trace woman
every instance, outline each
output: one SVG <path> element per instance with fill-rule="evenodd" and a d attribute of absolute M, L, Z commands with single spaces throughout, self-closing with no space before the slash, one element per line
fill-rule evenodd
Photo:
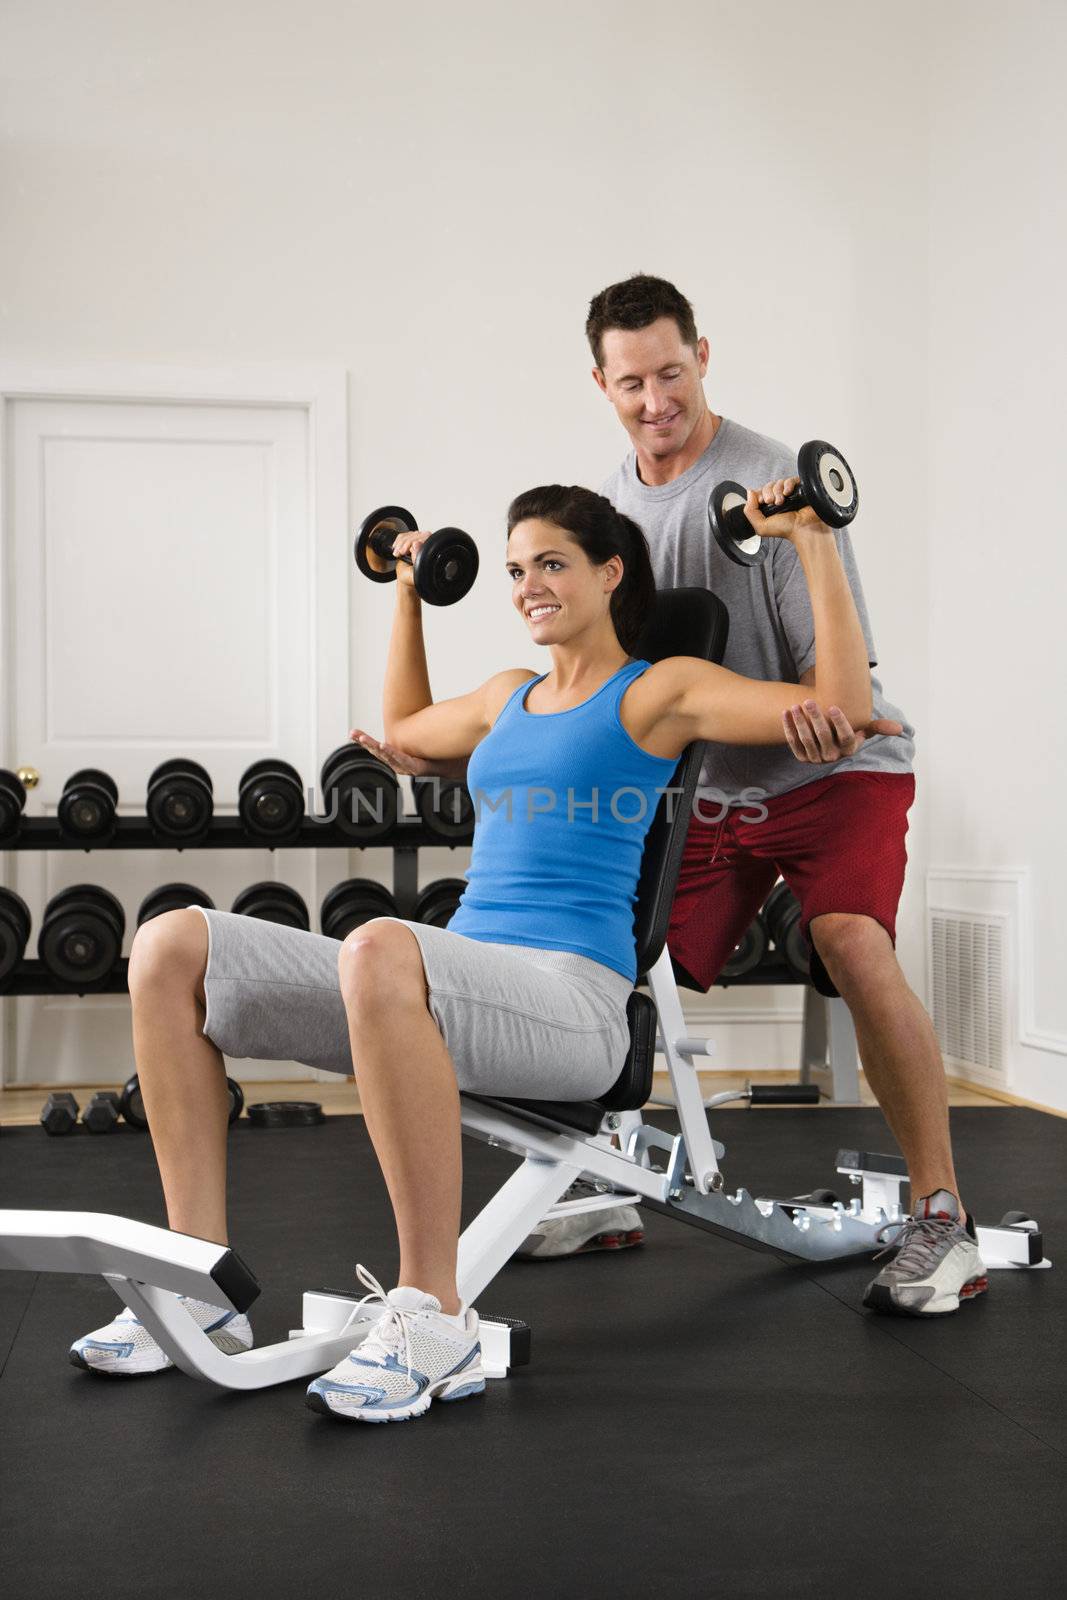
<path fill-rule="evenodd" d="M 513 601 L 534 641 L 549 649 L 552 669 L 540 677 L 523 668 L 499 672 L 466 696 L 433 703 L 411 565 L 400 563 L 384 694 L 385 737 L 413 755 L 438 763 L 471 758 L 467 776 L 479 812 L 466 891 L 448 930 L 383 917 L 362 926 L 342 943 L 253 919 L 191 908 L 161 916 L 138 930 L 130 965 L 135 1054 L 173 1229 L 225 1243 L 226 1098 L 222 1054 L 298 1060 L 357 1076 L 366 1125 L 386 1178 L 401 1244 L 400 1286 L 387 1294 L 361 1266 L 357 1272 L 384 1310 L 363 1344 L 307 1390 L 312 1408 L 369 1422 L 421 1415 L 433 1398 L 456 1399 L 484 1390 L 476 1314 L 459 1304 L 455 1280 L 461 1185 L 459 1089 L 540 1098 L 594 1098 L 616 1078 L 627 1049 L 626 1001 L 636 975 L 632 914 L 644 837 L 680 754 L 694 739 L 757 744 L 784 742 L 783 715 L 799 698 L 797 686 L 748 680 L 697 658 L 671 657 L 652 665 L 631 655 L 655 593 L 647 546 L 638 526 L 589 490 L 551 486 L 520 495 L 509 508 L 507 562 Z M 793 541 L 810 589 L 817 648 L 815 700 L 838 706 L 855 727 L 871 718 L 870 672 L 861 627 L 832 533 L 810 510 L 774 513 L 796 479 L 749 492 L 745 515 L 761 534 Z M 156 1371 L 171 1363 L 129 1312 L 72 1347 L 77 1364 L 112 1373 Z M 186 1307 L 220 1347 L 231 1352 L 251 1344 L 248 1320 L 196 1301 Z M 393 553 L 413 554 L 428 534 L 398 536 Z"/>

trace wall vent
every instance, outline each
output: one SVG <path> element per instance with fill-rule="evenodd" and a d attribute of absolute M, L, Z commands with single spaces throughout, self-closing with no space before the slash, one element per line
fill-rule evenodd
<path fill-rule="evenodd" d="M 969 913 L 934 911 L 928 912 L 931 1008 L 935 1031 L 948 1067 L 961 1069 L 968 1075 L 997 1086 L 1006 1086 L 1008 1054 L 1006 1024 L 1008 1015 L 1006 934 L 1005 919 Z"/>

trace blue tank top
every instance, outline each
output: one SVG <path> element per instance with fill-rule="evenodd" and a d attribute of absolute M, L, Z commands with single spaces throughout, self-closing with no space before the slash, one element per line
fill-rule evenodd
<path fill-rule="evenodd" d="M 540 715 L 526 711 L 526 696 L 546 675 L 523 684 L 510 696 L 489 734 L 478 744 L 469 762 L 467 782 L 475 805 L 476 823 L 467 887 L 448 929 L 476 940 L 575 952 L 636 980 L 634 905 L 645 837 L 677 762 L 642 750 L 623 727 L 618 708 L 627 687 L 650 666 L 641 659 L 624 665 L 584 702 L 568 710 Z"/>

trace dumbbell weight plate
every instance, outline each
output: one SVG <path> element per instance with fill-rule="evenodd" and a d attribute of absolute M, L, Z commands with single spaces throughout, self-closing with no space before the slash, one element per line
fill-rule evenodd
<path fill-rule="evenodd" d="M 15 891 L 7 889 L 0 889 L 0 985 L 8 977 L 23 957 L 31 929 L 31 917 L 28 906 Z"/>
<path fill-rule="evenodd" d="M 808 946 L 800 931 L 800 905 L 786 883 L 779 882 L 763 904 L 762 915 L 778 956 L 795 975 L 806 979 L 810 978 L 810 954 Z"/>
<path fill-rule="evenodd" d="M 457 908 L 461 897 L 467 886 L 466 880 L 457 878 L 436 880 L 419 893 L 412 909 L 411 920 L 442 928 L 446 928 Z"/>
<path fill-rule="evenodd" d="M 289 886 L 268 880 L 249 886 L 236 897 L 231 908 L 234 914 L 245 915 L 305 931 L 310 929 L 310 921 L 307 906 L 297 891 Z"/>
<path fill-rule="evenodd" d="M 72 1093 L 65 1092 L 54 1092 L 49 1095 L 41 1112 L 39 1120 L 46 1133 L 52 1136 L 66 1135 L 73 1132 L 78 1120 L 79 1105 Z"/>
<path fill-rule="evenodd" d="M 248 1107 L 248 1118 L 254 1128 L 282 1128 L 311 1126 L 321 1124 L 326 1120 L 320 1103 L 300 1101 L 254 1103 Z"/>
<path fill-rule="evenodd" d="M 719 979 L 737 978 L 755 969 L 765 957 L 768 945 L 767 933 L 761 918 L 757 916 L 747 929 L 719 974 Z"/>
<path fill-rule="evenodd" d="M 418 523 L 411 512 L 405 508 L 396 506 L 382 506 L 364 519 L 356 538 L 354 551 L 357 567 L 364 576 L 378 583 L 396 581 L 396 562 L 394 558 L 382 556 L 370 546 L 371 536 L 380 528 L 391 533 L 394 538 L 401 534 L 418 532 Z"/>
<path fill-rule="evenodd" d="M 119 796 L 117 785 L 111 775 L 99 769 L 80 769 L 67 778 L 57 806 L 57 818 L 62 832 L 86 842 L 103 843 L 110 839 L 115 831 L 116 809 Z"/>
<path fill-rule="evenodd" d="M 321 775 L 321 788 L 326 820 L 334 821 L 342 832 L 363 842 L 383 838 L 395 829 L 400 807 L 399 787 L 396 776 L 389 766 L 354 743 L 336 749 L 324 762 Z"/>
<path fill-rule="evenodd" d="M 304 792 L 300 775 L 292 765 L 279 758 L 271 757 L 252 764 L 240 778 L 238 812 L 246 831 L 273 842 L 297 834 L 304 815 Z"/>
<path fill-rule="evenodd" d="M 116 1132 L 121 1114 L 120 1096 L 112 1091 L 97 1092 L 91 1097 L 82 1114 L 82 1123 L 92 1135 Z"/>
<path fill-rule="evenodd" d="M 0 768 L 0 841 L 15 837 L 19 830 L 26 799 L 26 790 L 20 779 L 14 773 Z"/>
<path fill-rule="evenodd" d="M 825 441 L 813 440 L 805 443 L 798 453 L 798 472 L 806 499 L 826 525 L 835 528 L 845 527 L 855 518 L 858 508 L 858 490 L 854 475 L 841 453 Z"/>
<path fill-rule="evenodd" d="M 323 935 L 342 942 L 348 934 L 372 919 L 380 917 L 398 917 L 398 909 L 392 894 L 382 885 L 372 880 L 361 878 L 352 878 L 335 885 L 324 897 L 320 911 L 320 925 Z"/>
<path fill-rule="evenodd" d="M 158 916 L 173 910 L 185 909 L 191 906 L 198 906 L 208 909 L 215 909 L 214 902 L 206 892 L 191 884 L 174 882 L 162 885 L 145 896 L 138 909 L 135 923 L 138 927 Z"/>
<path fill-rule="evenodd" d="M 753 531 L 746 520 L 743 526 L 749 531 L 743 539 L 734 538 L 734 530 L 738 525 L 730 514 L 737 516 L 738 508 L 743 508 L 748 497 L 744 486 L 734 481 L 725 480 L 712 490 L 708 503 L 708 514 L 711 531 L 717 543 L 730 560 L 744 567 L 756 566 L 767 560 L 771 544 Z"/>
<path fill-rule="evenodd" d="M 123 1088 L 119 1102 L 120 1113 L 125 1121 L 132 1127 L 142 1130 L 148 1129 L 148 1120 L 145 1112 L 137 1074 L 129 1078 Z M 241 1086 L 228 1076 L 226 1080 L 229 1099 L 228 1122 L 231 1126 L 240 1115 L 244 1105 L 244 1097 Z"/>
<path fill-rule="evenodd" d="M 465 597 L 473 585 L 479 569 L 479 557 L 477 548 L 470 536 L 461 529 L 446 527 L 433 532 L 417 552 L 414 563 L 414 579 L 417 592 L 429 603 L 443 606 L 453 604 Z"/>
<path fill-rule="evenodd" d="M 49 971 L 63 982 L 89 986 L 101 981 L 111 972 L 120 955 L 126 917 L 119 901 L 105 889 L 95 885 L 72 886 L 53 897 L 47 907 L 38 940 L 38 955 Z"/>
<path fill-rule="evenodd" d="M 213 812 L 213 787 L 210 775 L 199 763 L 183 758 L 174 758 L 163 763 L 154 770 L 148 781 L 146 808 L 149 821 L 155 831 L 165 838 L 187 842 L 198 839 L 207 831 Z"/>
<path fill-rule="evenodd" d="M 450 839 L 469 836 L 475 820 L 474 806 L 465 782 L 459 779 L 417 778 L 412 781 L 412 791 L 418 813 L 425 825 L 438 836 Z"/>

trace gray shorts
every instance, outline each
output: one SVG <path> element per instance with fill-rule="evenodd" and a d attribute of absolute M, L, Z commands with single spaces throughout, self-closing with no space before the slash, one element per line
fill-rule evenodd
<path fill-rule="evenodd" d="M 460 1089 L 478 1093 L 527 1098 L 585 1100 L 605 1093 L 621 1072 L 629 1046 L 626 1003 L 633 986 L 626 977 L 584 956 L 532 947 L 487 943 L 425 924 L 403 921 L 419 943 L 427 979 L 431 1012 L 453 1060 Z M 207 1008 L 204 1033 L 227 1057 L 294 1061 L 319 1069 L 358 1075 L 358 1062 L 353 1063 L 338 971 L 339 941 L 252 917 L 202 909 L 209 929 L 209 955 L 205 981 Z"/>

